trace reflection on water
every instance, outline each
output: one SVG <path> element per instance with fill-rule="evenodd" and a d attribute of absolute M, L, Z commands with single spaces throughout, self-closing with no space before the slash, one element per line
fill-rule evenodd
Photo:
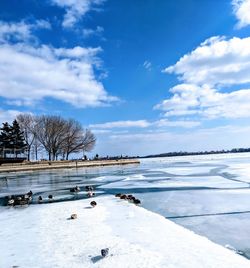
<path fill-rule="evenodd" d="M 241 252 L 250 259 L 250 242 L 248 238 L 250 231 L 250 176 L 248 170 L 248 161 L 250 154 L 234 155 L 219 155 L 145 159 L 141 160 L 141 165 L 135 165 L 95 168 L 55 170 L 4 174 L 0 174 L 0 204 L 4 205 L 6 196 L 14 194 L 21 194 L 32 190 L 34 194 L 32 204 L 38 204 L 38 196 L 42 195 L 44 202 L 48 202 L 48 195 L 52 194 L 54 198 L 53 202 L 59 202 L 71 200 L 88 198 L 85 189 L 86 185 L 94 185 L 96 196 L 100 195 L 120 193 L 129 193 L 134 194 L 142 200 L 142 206 L 159 214 L 202 235 L 206 236 L 212 240 L 223 245 L 229 245 Z M 82 189 L 79 193 L 71 193 L 69 189 L 77 185 Z M 0 211 L 6 208 L 0 207 Z"/>

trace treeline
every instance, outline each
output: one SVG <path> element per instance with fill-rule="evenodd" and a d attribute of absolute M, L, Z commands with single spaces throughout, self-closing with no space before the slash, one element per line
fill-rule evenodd
<path fill-rule="evenodd" d="M 60 116 L 47 115 L 37 116 L 29 114 L 19 114 L 13 124 L 3 123 L 3 127 L 1 128 L 0 139 L 0 149 L 5 158 L 7 153 L 12 153 L 16 152 L 16 155 L 24 152 L 27 156 L 27 159 L 30 160 L 32 151 L 37 161 L 39 153 L 46 151 L 49 160 L 56 160 L 60 157 L 62 159 L 68 160 L 71 153 L 88 152 L 94 148 L 96 141 L 94 134 L 89 129 L 84 129 L 80 123 L 73 119 L 65 119 Z M 17 133 L 14 138 L 15 142 L 13 144 L 13 133 Z M 14 126 L 19 131 L 14 132 Z"/>
<path fill-rule="evenodd" d="M 141 158 L 145 158 L 162 157 L 166 157 L 181 156 L 196 155 L 200 155 L 217 154 L 235 153 L 250 152 L 250 148 L 233 148 L 235 149 L 227 150 L 219 150 L 213 151 L 215 150 L 209 151 L 191 152 L 173 152 L 158 154 L 153 155 L 149 155 L 141 157 Z"/>

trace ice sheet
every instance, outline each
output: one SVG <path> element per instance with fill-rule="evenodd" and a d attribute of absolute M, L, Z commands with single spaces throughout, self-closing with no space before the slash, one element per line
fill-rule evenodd
<path fill-rule="evenodd" d="M 142 199 L 142 206 L 166 217 L 193 216 L 189 218 L 170 218 L 176 222 L 202 234 L 223 245 L 228 244 L 249 254 L 250 242 L 246 237 L 246 232 L 250 233 L 249 224 L 250 220 L 248 217 L 250 209 L 250 190 L 249 186 L 250 178 L 250 154 L 235 154 L 191 156 L 164 158 L 142 159 L 140 166 L 130 166 L 83 169 L 59 170 L 28 173 L 8 174 L 0 174 L 0 198 L 10 194 L 24 193 L 33 190 L 36 201 L 39 194 L 46 197 L 51 193 L 55 196 L 54 201 L 74 200 L 86 198 L 85 185 L 95 185 L 97 196 L 120 192 L 125 193 L 134 193 Z M 73 194 L 69 192 L 70 188 L 78 185 L 82 188 L 80 194 Z M 243 214 L 232 214 L 239 212 Z"/>

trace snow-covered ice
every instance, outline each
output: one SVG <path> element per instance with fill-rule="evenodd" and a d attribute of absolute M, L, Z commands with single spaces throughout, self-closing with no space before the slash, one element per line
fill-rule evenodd
<path fill-rule="evenodd" d="M 94 267 L 141 268 L 145 267 L 150 268 L 190 268 L 214 268 L 245 268 L 250 267 L 250 261 L 238 255 L 232 251 L 214 243 L 170 221 L 159 215 L 124 201 L 119 200 L 112 196 L 96 197 L 97 205 L 93 210 L 88 206 L 91 199 L 31 206 L 24 208 L 1 208 L 0 219 L 1 224 L 0 235 L 0 267 L 6 268 L 15 266 L 22 267 Z M 100 254 L 101 248 L 110 248 L 108 257 L 102 258 Z M 77 213 L 78 218 L 74 220 L 67 219 L 73 213 Z"/>
<path fill-rule="evenodd" d="M 183 178 L 183 177 L 162 178 L 161 180 L 158 178 L 153 179 L 149 179 L 141 175 L 139 176 L 129 176 L 124 179 L 115 182 L 107 183 L 99 187 L 101 189 L 107 189 L 118 188 L 131 189 L 140 187 L 141 188 L 158 187 L 156 188 L 169 187 L 167 188 L 174 187 L 204 187 L 211 188 L 209 187 L 218 188 L 232 187 L 237 188 L 248 187 L 248 183 L 243 183 L 235 181 L 227 180 L 219 176 L 213 176 L 187 177 Z M 153 181 L 153 186 L 152 184 Z"/>

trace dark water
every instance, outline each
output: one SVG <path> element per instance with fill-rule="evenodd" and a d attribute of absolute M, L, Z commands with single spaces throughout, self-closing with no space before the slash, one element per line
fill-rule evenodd
<path fill-rule="evenodd" d="M 23 194 L 31 190 L 34 192 L 31 204 L 38 204 L 38 196 L 42 196 L 45 203 L 48 201 L 48 195 L 53 194 L 53 202 L 58 202 L 83 199 L 88 198 L 85 186 L 91 185 L 94 186 L 96 196 L 104 194 L 113 194 L 118 191 L 115 189 L 97 189 L 110 181 L 109 176 L 115 182 L 123 181 L 123 176 L 129 176 L 130 174 L 134 174 L 133 170 L 138 167 L 134 165 L 124 167 L 120 166 L 103 168 L 97 168 L 54 170 L 46 171 L 28 172 L 4 174 L 0 175 L 0 205 L 6 205 L 6 197 L 10 195 Z M 81 191 L 77 193 L 71 193 L 69 189 L 76 186 L 80 186 Z M 126 192 L 126 189 L 117 189 L 121 192 Z M 101 177 L 106 178 L 102 181 L 99 181 Z"/>
<path fill-rule="evenodd" d="M 40 194 L 43 198 L 44 202 L 48 202 L 48 194 L 54 195 L 53 203 L 87 198 L 85 186 L 94 185 L 96 196 L 109 194 L 124 193 L 132 193 L 142 200 L 142 206 L 194 231 L 199 234 L 206 236 L 213 241 L 223 245 L 229 245 L 245 256 L 250 258 L 250 241 L 249 237 L 250 231 L 250 176 L 242 175 L 241 170 L 247 169 L 249 159 L 245 154 L 241 157 L 233 155 L 226 159 L 224 156 L 194 157 L 164 158 L 142 160 L 140 165 L 119 166 L 96 168 L 55 170 L 4 174 L 0 174 L 0 205 L 4 205 L 6 201 L 6 196 L 14 194 L 22 194 L 32 190 L 34 193 L 32 205 L 38 205 L 37 199 Z M 72 193 L 68 190 L 77 185 L 82 189 L 78 194 Z"/>

